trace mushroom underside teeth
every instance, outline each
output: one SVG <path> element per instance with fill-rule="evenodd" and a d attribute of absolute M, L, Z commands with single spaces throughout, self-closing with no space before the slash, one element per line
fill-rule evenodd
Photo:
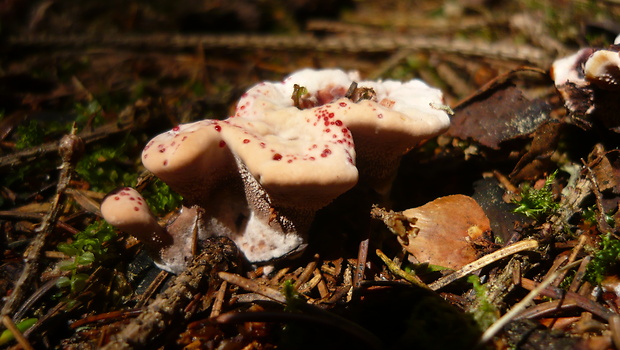
<path fill-rule="evenodd" d="M 236 243 L 240 250 L 245 256 L 249 262 L 254 263 L 269 262 L 292 254 L 305 248 L 305 237 L 297 232 L 284 233 L 278 229 L 271 226 L 263 220 L 260 219 L 256 214 L 252 213 L 248 219 L 244 231 L 237 234 L 233 234 L 230 238 Z"/>

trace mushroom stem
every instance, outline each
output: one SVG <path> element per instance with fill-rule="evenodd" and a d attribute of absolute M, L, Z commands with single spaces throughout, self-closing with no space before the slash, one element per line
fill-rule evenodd
<path fill-rule="evenodd" d="M 237 163 L 244 183 L 250 214 L 242 230 L 238 232 L 232 237 L 248 260 L 252 262 L 266 262 L 278 257 L 290 256 L 300 252 L 306 247 L 306 235 L 315 214 L 316 208 L 291 208 L 278 205 L 251 174 L 243 162 L 237 157 Z"/>

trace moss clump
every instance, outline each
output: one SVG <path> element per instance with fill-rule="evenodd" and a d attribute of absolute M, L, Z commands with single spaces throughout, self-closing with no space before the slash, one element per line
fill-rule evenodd
<path fill-rule="evenodd" d="M 60 288 L 70 288 L 71 293 L 77 293 L 83 289 L 89 276 L 81 267 L 100 265 L 109 256 L 109 244 L 106 243 L 117 237 L 116 232 L 113 227 L 104 221 L 96 221 L 74 236 L 72 243 L 62 243 L 58 244 L 57 249 L 61 252 L 70 257 L 71 259 L 61 262 L 59 267 L 63 270 L 70 271 L 70 276 L 64 276 L 59 278 L 56 285 Z M 77 271 L 82 269 L 82 273 Z"/>
<path fill-rule="evenodd" d="M 552 185 L 556 176 L 555 172 L 546 179 L 544 186 L 540 189 L 533 188 L 528 184 L 524 185 L 521 192 L 520 199 L 513 200 L 513 203 L 519 205 L 512 211 L 524 215 L 529 218 L 537 220 L 541 220 L 558 211 L 559 205 L 556 201 L 552 189 Z"/>
<path fill-rule="evenodd" d="M 163 215 L 179 207 L 182 201 L 182 196 L 173 191 L 169 186 L 160 180 L 158 178 L 144 190 L 142 194 L 145 198 L 150 208 L 155 215 Z"/>
<path fill-rule="evenodd" d="M 45 134 L 43 127 L 37 122 L 32 120 L 28 123 L 19 125 L 16 130 L 17 138 L 15 145 L 16 149 L 24 149 L 36 146 L 42 144 Z"/>
<path fill-rule="evenodd" d="M 485 330 L 498 320 L 499 310 L 487 299 L 488 290 L 486 284 L 481 284 L 478 276 L 473 275 L 467 278 L 471 284 L 476 296 L 476 305 L 478 306 L 471 311 L 472 316 L 480 328 L 480 329 Z"/>
<path fill-rule="evenodd" d="M 598 250 L 593 255 L 593 259 L 588 265 L 585 279 L 600 284 L 605 277 L 611 273 L 618 266 L 620 254 L 620 240 L 617 239 L 610 234 L 601 235 L 601 242 Z"/>
<path fill-rule="evenodd" d="M 109 146 L 97 145 L 78 162 L 75 169 L 81 178 L 90 184 L 92 190 L 104 192 L 108 192 L 120 185 L 130 185 L 136 181 L 137 177 L 136 171 L 129 156 L 132 148 L 136 147 L 137 141 L 134 137 L 128 136 L 118 144 Z"/>

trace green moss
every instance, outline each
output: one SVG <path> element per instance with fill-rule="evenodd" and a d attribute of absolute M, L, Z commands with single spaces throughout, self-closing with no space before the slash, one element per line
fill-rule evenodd
<path fill-rule="evenodd" d="M 620 248 L 620 241 L 610 234 L 601 235 L 601 242 L 598 250 L 593 255 L 593 259 L 588 265 L 588 266 L 585 278 L 590 281 L 600 284 L 605 277 L 613 272 L 613 270 L 619 266 Z"/>
<path fill-rule="evenodd" d="M 116 230 L 105 221 L 99 220 L 88 226 L 82 231 L 74 235 L 72 243 L 58 243 L 57 250 L 72 258 L 60 263 L 60 269 L 72 272 L 69 276 L 63 276 L 57 282 L 58 288 L 68 288 L 73 293 L 77 293 L 83 289 L 89 276 L 82 268 L 89 265 L 92 268 L 99 265 L 105 260 L 110 257 L 109 242 L 117 237 Z M 77 271 L 80 267 L 80 272 Z"/>
<path fill-rule="evenodd" d="M 481 284 L 478 276 L 473 275 L 468 277 L 468 282 L 471 283 L 476 296 L 476 303 L 477 307 L 471 312 L 472 316 L 480 328 L 480 329 L 485 330 L 491 326 L 498 318 L 499 313 L 497 309 L 487 298 L 488 291 L 485 284 Z"/>
<path fill-rule="evenodd" d="M 286 297 L 286 302 L 285 311 L 294 312 L 299 312 L 300 305 L 305 304 L 305 301 L 294 286 L 294 284 L 291 280 L 287 280 L 283 283 L 281 292 Z"/>
<path fill-rule="evenodd" d="M 584 209 L 581 215 L 583 221 L 587 224 L 594 226 L 598 225 L 597 214 L 597 208 L 595 204 Z M 607 224 L 614 228 L 615 222 L 613 215 L 613 211 L 610 213 L 604 213 L 604 219 Z"/>
<path fill-rule="evenodd" d="M 123 185 L 130 185 L 136 181 L 137 177 L 137 172 L 129 156 L 131 149 L 137 146 L 137 140 L 131 136 L 127 136 L 125 139 L 114 145 L 95 145 L 77 164 L 75 169 L 81 178 L 88 182 L 94 191 L 108 192 L 117 187 Z"/>
<path fill-rule="evenodd" d="M 29 123 L 20 125 L 16 129 L 17 139 L 15 145 L 16 149 L 24 149 L 36 146 L 42 144 L 45 133 L 43 127 L 39 125 L 39 123 L 33 120 L 30 120 Z"/>
<path fill-rule="evenodd" d="M 146 188 L 142 193 L 154 214 L 159 215 L 165 214 L 179 207 L 182 201 L 182 196 L 173 191 L 167 184 L 158 179 Z"/>
<path fill-rule="evenodd" d="M 556 174 L 555 172 L 547 178 L 544 186 L 540 189 L 534 189 L 529 184 L 525 184 L 522 188 L 521 194 L 521 198 L 517 200 L 512 201 L 519 206 L 512 211 L 540 221 L 556 212 L 559 208 L 559 204 L 555 201 L 551 186 L 555 178 Z"/>

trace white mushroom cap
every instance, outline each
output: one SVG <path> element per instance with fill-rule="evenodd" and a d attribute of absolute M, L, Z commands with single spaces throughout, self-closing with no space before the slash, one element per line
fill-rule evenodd
<path fill-rule="evenodd" d="M 584 73 L 583 66 L 588 57 L 592 54 L 593 49 L 589 48 L 585 48 L 580 50 L 572 55 L 558 59 L 552 65 L 550 72 L 551 78 L 553 79 L 556 86 L 561 86 L 565 84 L 570 83 L 580 86 L 586 84 L 584 77 Z"/>
<path fill-rule="evenodd" d="M 222 125 L 216 120 L 205 120 L 197 122 L 178 126 L 167 132 L 161 134 L 151 140 L 145 147 L 142 153 L 142 161 L 145 167 L 191 202 L 200 202 L 202 197 L 208 194 L 221 184 L 221 180 L 235 173 L 234 159 L 221 136 Z"/>
<path fill-rule="evenodd" d="M 602 89 L 607 90 L 620 90 L 620 53 L 617 51 L 603 49 L 594 52 L 587 60 L 584 67 L 584 71 L 586 79 Z"/>
<path fill-rule="evenodd" d="M 354 164 L 355 150 L 351 134 L 343 123 L 325 110 L 299 110 L 295 107 L 286 107 L 265 115 L 262 120 L 251 120 L 241 117 L 228 119 L 232 127 L 222 131 L 226 140 L 234 154 L 244 163 L 248 170 L 269 195 L 274 204 L 278 206 L 304 208 L 316 210 L 326 205 L 338 196 L 352 188 L 358 181 L 358 171 Z"/>
<path fill-rule="evenodd" d="M 611 129 L 616 127 L 613 102 L 615 97 L 614 93 L 620 89 L 620 59 L 618 46 L 613 46 L 608 49 L 585 48 L 572 55 L 556 60 L 551 67 L 550 74 L 557 88 L 564 100 L 565 105 L 570 112 L 575 115 L 594 115 Z M 612 99 L 612 101 L 603 101 L 607 99 Z"/>
<path fill-rule="evenodd" d="M 346 96 L 351 85 L 359 79 L 357 74 L 332 69 L 320 70 L 305 69 L 293 74 L 280 83 L 262 83 L 250 89 L 239 101 L 235 116 L 253 120 L 264 120 L 276 115 L 295 116 L 280 119 L 285 120 L 303 118 L 310 121 L 321 121 L 321 116 L 329 115 L 325 128 L 334 131 L 334 121 L 351 132 L 355 143 L 356 161 L 362 178 L 376 188 L 384 187 L 396 170 L 401 156 L 424 140 L 444 132 L 449 126 L 450 121 L 446 112 L 437 108 L 443 103 L 441 90 L 432 88 L 418 80 L 403 83 L 395 81 L 375 82 L 359 82 L 358 88 L 371 88 L 376 96 L 358 101 L 353 101 Z M 295 85 L 305 87 L 308 93 L 296 107 L 291 96 L 295 90 Z M 339 139 L 339 135 L 332 137 Z"/>

